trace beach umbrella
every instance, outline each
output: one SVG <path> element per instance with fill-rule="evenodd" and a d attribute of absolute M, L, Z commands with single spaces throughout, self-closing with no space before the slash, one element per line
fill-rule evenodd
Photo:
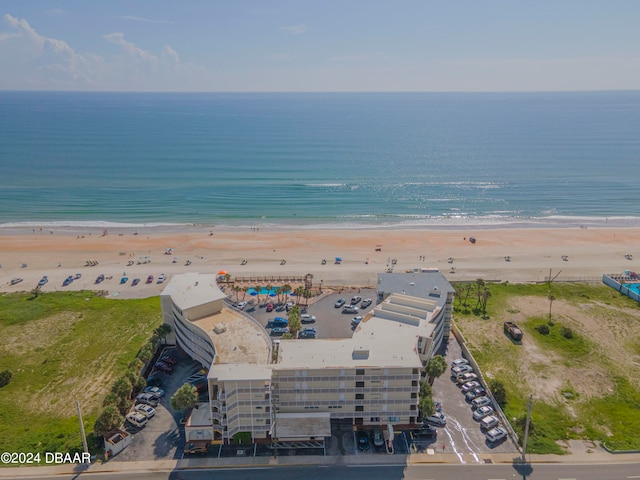
<path fill-rule="evenodd" d="M 341 260 L 342 262 L 342 258 L 340 257 L 336 257 L 335 260 L 336 261 L 340 262 Z"/>
<path fill-rule="evenodd" d="M 254 290 L 252 290 L 252 291 L 248 293 L 252 296 L 257 296 L 258 294 L 258 292 Z"/>
<path fill-rule="evenodd" d="M 275 292 L 271 292 L 270 294 L 269 292 L 269 297 L 276 297 L 276 293 Z"/>
<path fill-rule="evenodd" d="M 223 270 L 220 270 L 218 273 L 218 275 L 227 275 L 228 272 Z"/>

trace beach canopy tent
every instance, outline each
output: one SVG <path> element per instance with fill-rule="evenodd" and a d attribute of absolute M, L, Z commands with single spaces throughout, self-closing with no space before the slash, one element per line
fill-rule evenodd
<path fill-rule="evenodd" d="M 342 261 L 342 258 L 341 257 L 337 257 L 336 256 L 335 261 L 340 262 Z"/>
<path fill-rule="evenodd" d="M 228 273 L 227 271 L 221 270 L 216 274 L 221 275 L 227 275 Z"/>

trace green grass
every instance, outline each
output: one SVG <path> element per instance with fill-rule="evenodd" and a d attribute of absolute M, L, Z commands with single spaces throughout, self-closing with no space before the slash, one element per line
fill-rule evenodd
<path fill-rule="evenodd" d="M 529 453 L 564 453 L 557 441 L 572 439 L 587 439 L 603 441 L 611 450 L 640 449 L 640 388 L 621 373 L 620 365 L 612 365 L 606 351 L 599 351 L 596 339 L 584 338 L 572 327 L 573 338 L 567 339 L 561 335 L 561 327 L 571 327 L 561 316 L 553 315 L 549 335 L 542 335 L 535 330 L 536 325 L 548 324 L 547 310 L 518 324 L 525 332 L 524 342 L 535 342 L 541 351 L 553 353 L 567 368 L 594 361 L 615 380 L 612 393 L 588 398 L 577 394 L 569 384 L 560 389 L 561 397 L 557 402 L 548 403 L 536 397 L 535 392 L 528 391 L 523 376 L 527 373 L 518 371 L 518 360 L 524 348 L 485 333 L 474 335 L 477 330 L 487 329 L 491 321 L 495 327 L 519 312 L 511 305 L 515 297 L 530 297 L 549 298 L 549 284 L 495 284 L 490 286 L 492 296 L 487 305 L 488 320 L 483 320 L 469 312 L 464 312 L 456 300 L 455 320 L 469 343 L 469 347 L 484 373 L 504 383 L 507 394 L 507 403 L 504 407 L 505 414 L 522 440 L 529 393 L 533 393 L 532 424 L 528 447 Z M 587 307 L 593 317 L 611 320 L 609 329 L 640 322 L 640 308 L 636 302 L 603 285 L 571 284 L 553 283 L 551 293 L 556 300 L 576 306 Z M 621 344 L 632 356 L 640 351 L 640 337 L 626 339 Z M 530 370 L 544 378 L 548 367 L 543 364 L 533 363 Z M 475 302 L 470 295 L 471 309 Z"/>
<path fill-rule="evenodd" d="M 82 448 L 75 408 L 75 400 L 79 401 L 82 409 L 85 430 L 90 434 L 106 393 L 115 379 L 124 373 L 127 366 L 161 321 L 161 313 L 158 297 L 139 300 L 111 300 L 98 296 L 91 292 L 42 293 L 36 298 L 27 293 L 0 295 L 0 329 L 3 333 L 3 343 L 0 347 L 0 370 L 7 368 L 13 372 L 11 383 L 0 389 L 0 451 L 72 451 Z"/>

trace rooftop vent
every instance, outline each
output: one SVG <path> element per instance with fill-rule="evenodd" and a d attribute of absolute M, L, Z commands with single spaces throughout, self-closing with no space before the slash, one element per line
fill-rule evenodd
<path fill-rule="evenodd" d="M 360 347 L 355 347 L 352 354 L 352 359 L 356 360 L 357 359 L 368 359 L 369 357 L 369 349 L 364 348 Z"/>

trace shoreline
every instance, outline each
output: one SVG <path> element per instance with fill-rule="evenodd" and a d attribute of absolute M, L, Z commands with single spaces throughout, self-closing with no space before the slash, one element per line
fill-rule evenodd
<path fill-rule="evenodd" d="M 451 281 L 475 281 L 478 277 L 490 281 L 539 282 L 544 280 L 551 270 L 553 275 L 560 273 L 558 280 L 596 280 L 606 273 L 621 273 L 626 269 L 639 271 L 634 258 L 640 259 L 640 227 L 485 228 L 447 229 L 440 228 L 364 229 L 284 229 L 201 227 L 197 226 L 177 229 L 151 228 L 110 228 L 106 237 L 101 229 L 89 228 L 77 230 L 29 231 L 0 229 L 0 292 L 31 290 L 43 274 L 51 279 L 42 291 L 86 288 L 112 291 L 124 298 L 157 295 L 163 288 L 159 284 L 145 285 L 146 276 L 170 275 L 192 271 L 201 273 L 227 271 L 234 277 L 279 276 L 313 274 L 315 285 L 321 282 L 326 286 L 371 286 L 377 284 L 377 275 L 393 265 L 395 272 L 424 268 L 437 268 Z M 67 287 L 60 287 L 64 277 L 82 272 L 83 279 Z M 114 278 L 94 286 L 93 279 L 100 273 Z M 125 273 L 131 280 L 121 287 L 118 282 Z M 15 277 L 23 278 L 23 282 L 12 286 L 7 284 Z M 140 286 L 130 287 L 132 278 L 141 278 Z M 85 266 L 87 261 L 98 261 L 97 266 Z M 335 263 L 336 256 L 342 258 L 340 264 Z M 476 243 L 470 243 L 469 237 L 475 237 Z"/>

